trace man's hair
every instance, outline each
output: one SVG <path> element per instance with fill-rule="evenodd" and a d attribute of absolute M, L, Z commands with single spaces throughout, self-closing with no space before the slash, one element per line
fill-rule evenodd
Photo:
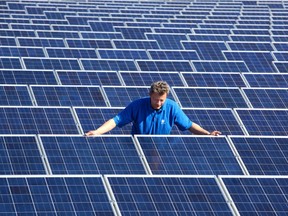
<path fill-rule="evenodd" d="M 156 94 L 162 95 L 166 93 L 167 93 L 168 96 L 169 92 L 169 88 L 170 88 L 167 82 L 163 81 L 157 81 L 152 83 L 150 88 L 149 95 L 153 94 L 154 93 L 158 93 Z"/>

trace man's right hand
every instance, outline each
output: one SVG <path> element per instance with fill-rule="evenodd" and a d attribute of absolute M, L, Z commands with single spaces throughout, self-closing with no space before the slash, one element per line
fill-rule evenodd
<path fill-rule="evenodd" d="M 90 130 L 92 131 L 87 131 L 89 132 L 85 133 L 85 136 L 90 136 L 97 135 L 96 131 L 94 130 Z"/>

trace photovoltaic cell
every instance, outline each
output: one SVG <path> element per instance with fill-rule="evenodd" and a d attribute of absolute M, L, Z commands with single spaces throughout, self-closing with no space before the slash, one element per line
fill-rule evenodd
<path fill-rule="evenodd" d="M 281 51 L 277 51 L 273 52 L 273 54 L 275 57 L 277 61 L 288 61 L 288 52 L 286 51 L 287 52 Z"/>
<path fill-rule="evenodd" d="M 243 88 L 243 90 L 252 105 L 253 108 L 288 108 L 288 88 L 284 89 L 274 88 Z"/>
<path fill-rule="evenodd" d="M 222 181 L 223 181 L 228 191 L 233 202 L 237 208 L 240 215 L 264 215 L 262 214 L 271 215 L 285 215 L 288 210 L 287 201 L 287 191 L 288 177 L 273 176 L 269 177 L 267 176 L 257 177 L 242 177 L 222 177 Z"/>
<path fill-rule="evenodd" d="M 73 38 L 75 39 L 80 38 L 79 33 L 77 31 L 71 32 L 73 31 L 50 31 L 38 30 L 37 33 L 38 37 L 45 38 Z"/>
<path fill-rule="evenodd" d="M 55 70 L 80 70 L 80 66 L 76 58 L 72 59 L 62 58 L 63 59 L 55 58 L 23 58 L 23 60 L 27 69 L 35 69 L 40 70 L 38 69 Z"/>
<path fill-rule="evenodd" d="M 203 108 L 237 108 L 235 107 L 242 108 L 247 108 L 248 106 L 239 89 L 235 87 L 225 88 L 210 88 L 204 87 L 206 88 L 182 87 L 173 87 L 177 97 L 182 107 L 190 108 L 196 108 L 194 107 Z"/>
<path fill-rule="evenodd" d="M 0 34 L 1 36 L 16 37 L 36 37 L 35 32 L 36 31 L 30 30 L 18 30 L 6 29 L 2 29 L 1 31 L 0 29 Z"/>
<path fill-rule="evenodd" d="M 16 46 L 16 42 L 14 37 L 8 37 L 4 36 L 6 37 L 0 37 L 0 45 L 3 46 Z"/>
<path fill-rule="evenodd" d="M 19 106 L 32 106 L 32 100 L 29 94 L 29 91 L 27 86 L 25 85 L 0 85 L 0 96 L 1 100 L 0 101 L 0 105 Z"/>
<path fill-rule="evenodd" d="M 264 87 L 278 88 L 276 87 L 283 88 L 288 88 L 288 74 L 282 73 L 284 74 L 277 73 L 273 74 L 261 73 L 243 73 L 243 74 L 245 78 L 248 82 L 251 88 L 252 87 L 261 87 L 266 88 Z"/>
<path fill-rule="evenodd" d="M 21 177 L 17 178 L 11 177 L 1 177 L 0 180 L 1 200 L 6 202 L 0 203 L 1 207 L 0 212 L 4 214 L 26 214 L 30 215 L 43 214 L 47 214 L 54 215 L 59 213 L 69 215 L 81 215 L 79 214 L 88 215 L 114 215 L 111 205 L 102 180 L 100 176 L 86 177 L 75 177 L 71 176 L 63 177 L 53 177 L 47 176 L 43 177 L 35 176 L 29 177 Z"/>
<path fill-rule="evenodd" d="M 191 87 L 246 87 L 246 85 L 240 74 L 241 73 L 200 73 L 196 72 L 194 73 L 184 72 L 180 74 L 184 77 L 186 83 Z"/>
<path fill-rule="evenodd" d="M 258 42 L 271 42 L 271 38 L 269 34 L 267 35 L 228 35 L 230 36 L 232 41 L 240 41 L 255 42 L 253 41 Z"/>
<path fill-rule="evenodd" d="M 174 49 L 179 50 L 183 49 L 183 48 L 180 42 L 182 40 L 187 40 L 187 38 L 185 34 L 163 34 L 165 33 L 160 34 L 150 33 L 146 33 L 146 36 L 148 40 L 156 40 L 158 43 L 161 49 Z"/>
<path fill-rule="evenodd" d="M 279 72 L 287 72 L 288 70 L 288 65 L 287 61 L 275 61 L 274 64 L 276 68 L 277 68 Z"/>
<path fill-rule="evenodd" d="M 149 59 L 149 57 L 146 51 L 147 50 L 137 50 L 119 49 L 97 49 L 97 53 L 98 52 L 101 59 Z"/>
<path fill-rule="evenodd" d="M 83 132 L 87 132 L 91 130 L 97 129 L 99 127 L 105 122 L 117 115 L 119 112 L 123 110 L 123 108 L 80 108 L 76 107 L 75 110 L 76 113 L 83 131 Z M 106 134 L 124 134 L 128 135 L 131 134 L 131 124 L 129 124 L 121 128 L 117 127 L 115 128 Z"/>
<path fill-rule="evenodd" d="M 60 107 L 56 108 L 50 107 L 45 108 L 41 107 L 0 107 L 0 120 L 1 118 L 0 134 L 56 134 L 77 134 L 79 133 L 74 119 L 72 114 L 70 108 L 64 107 Z"/>
<path fill-rule="evenodd" d="M 31 85 L 31 89 L 34 95 L 36 102 L 38 106 L 101 106 L 105 107 L 106 105 L 105 99 L 102 94 L 99 86 L 58 86 L 60 85 L 55 86 L 47 85 L 49 86 Z"/>
<path fill-rule="evenodd" d="M 243 137 L 239 136 L 230 136 L 231 139 L 235 147 L 250 175 L 288 175 L 288 165 L 287 161 L 288 153 L 286 149 L 286 145 L 288 141 L 288 137 L 282 137 L 272 136 L 268 137 L 264 136 L 260 137 L 252 136 L 247 136 Z"/>
<path fill-rule="evenodd" d="M 22 69 L 22 64 L 21 66 L 20 58 L 14 57 L 0 57 L 0 69 Z"/>
<path fill-rule="evenodd" d="M 74 48 L 91 48 L 95 49 L 96 48 L 113 48 L 113 47 L 110 40 L 104 39 L 85 39 L 66 39 L 66 41 L 69 47 Z"/>
<path fill-rule="evenodd" d="M 42 48 L 24 47 L 6 47 L 2 46 L 1 48 L 0 46 L 0 56 L 23 57 L 45 57 L 45 56 L 44 52 Z"/>
<path fill-rule="evenodd" d="M 137 64 L 138 64 L 141 71 L 162 71 L 171 72 L 175 71 L 179 72 L 183 71 L 184 72 L 192 72 L 193 70 L 189 61 L 185 60 L 181 61 L 182 60 L 176 60 L 172 61 L 166 60 L 136 60 Z"/>
<path fill-rule="evenodd" d="M 271 44 L 272 43 L 266 42 L 232 42 L 228 41 L 227 43 L 231 50 L 246 51 L 272 51 L 274 50 Z"/>
<path fill-rule="evenodd" d="M 186 51 L 180 50 L 148 50 L 149 55 L 151 56 L 153 60 L 199 60 L 199 57 L 196 51 L 190 51 L 184 50 Z"/>
<path fill-rule="evenodd" d="M 18 38 L 18 39 L 20 46 L 44 47 L 65 47 L 65 44 L 63 39 L 57 38 L 30 38 L 26 37 L 28 38 Z"/>
<path fill-rule="evenodd" d="M 117 85 L 121 86 L 121 82 L 116 72 L 114 71 L 107 72 L 103 71 L 56 71 L 57 74 L 62 85 Z"/>
<path fill-rule="evenodd" d="M 288 127 L 287 123 L 288 119 L 288 111 L 284 109 L 255 109 L 257 108 L 251 109 L 239 109 L 235 109 L 236 112 L 239 116 L 244 126 L 249 134 L 250 135 L 264 135 L 279 136 L 283 136 L 288 135 Z"/>
<path fill-rule="evenodd" d="M 46 48 L 47 53 L 50 58 L 97 58 L 97 53 L 96 55 L 95 49 L 91 49 L 87 48 L 83 49 L 77 48 Z"/>
<path fill-rule="evenodd" d="M 207 61 L 201 60 L 203 61 L 197 61 L 193 60 L 192 63 L 192 64 L 194 67 L 196 72 L 239 72 L 249 72 L 249 70 L 245 62 L 243 61 Z"/>
<path fill-rule="evenodd" d="M 51 170 L 54 175 L 59 174 L 63 175 L 64 174 L 146 174 L 145 170 L 134 144 L 131 136 L 101 136 L 95 137 L 73 136 L 40 136 L 41 140 L 45 150 Z"/>
<path fill-rule="evenodd" d="M 189 136 L 142 136 L 140 135 L 136 137 L 147 161 L 152 174 L 159 174 L 188 175 L 224 175 L 243 174 L 239 165 L 227 141 L 224 137 L 211 137 Z"/>
<path fill-rule="evenodd" d="M 111 32 L 80 32 L 81 36 L 85 39 L 91 39 L 95 38 L 100 39 L 123 39 L 123 37 L 121 33 Z"/>
<path fill-rule="evenodd" d="M 1 175 L 8 175 L 39 174 L 46 174 L 43 162 L 41 158 L 41 154 L 38 148 L 37 142 L 34 136 L 0 136 L 0 153 L 1 157 L 0 162 L 0 171 Z"/>
<path fill-rule="evenodd" d="M 121 70 L 126 71 L 137 71 L 137 68 L 134 62 L 134 60 L 125 59 L 123 60 L 112 60 L 88 59 L 81 59 L 81 62 L 85 70 L 94 70 L 113 71 L 117 71 Z"/>
<path fill-rule="evenodd" d="M 117 32 L 121 32 L 124 38 L 127 39 L 146 39 L 145 33 L 151 33 L 152 31 L 152 29 L 147 27 L 115 27 L 115 31 Z"/>
<path fill-rule="evenodd" d="M 158 49 L 160 48 L 157 41 L 155 40 L 126 40 L 117 39 L 113 40 L 113 42 L 114 46 L 118 49 Z"/>
<path fill-rule="evenodd" d="M 148 72 L 142 72 L 144 71 L 138 72 L 130 72 L 120 71 L 121 76 L 124 81 L 125 85 L 134 86 L 150 86 L 151 84 L 157 80 L 165 80 L 169 85 L 170 86 L 182 86 L 184 85 L 180 77 L 178 72 L 168 72 L 170 73 L 162 72 L 152 72 L 154 71 Z"/>
<path fill-rule="evenodd" d="M 204 215 L 215 214 L 232 215 L 230 210 L 214 178 L 210 177 L 191 177 L 191 178 L 183 176 L 135 176 L 137 177 L 129 176 L 125 177 L 109 176 L 108 179 L 118 207 L 123 215 L 143 215 L 141 214 L 154 215 Z"/>

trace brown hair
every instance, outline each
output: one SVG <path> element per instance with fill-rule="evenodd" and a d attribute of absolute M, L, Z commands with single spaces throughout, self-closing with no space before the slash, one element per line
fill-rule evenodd
<path fill-rule="evenodd" d="M 157 94 L 162 95 L 166 93 L 167 93 L 168 96 L 169 92 L 169 88 L 170 88 L 167 82 L 163 81 L 157 81 L 152 83 L 150 88 L 149 95 L 151 95 L 153 93 L 159 93 Z"/>

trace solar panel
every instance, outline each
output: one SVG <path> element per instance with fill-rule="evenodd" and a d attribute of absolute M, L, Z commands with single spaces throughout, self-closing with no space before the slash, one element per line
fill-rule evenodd
<path fill-rule="evenodd" d="M 0 83 L 7 84 L 52 84 L 50 85 L 57 84 L 57 83 L 56 79 L 53 73 L 53 71 L 47 71 L 43 70 L 39 71 L 27 70 L 0 70 Z"/>
<path fill-rule="evenodd" d="M 95 49 L 83 48 L 46 48 L 47 53 L 50 58 L 98 58 L 97 53 L 96 55 Z"/>
<path fill-rule="evenodd" d="M 11 29 L 20 30 L 20 29 L 33 30 L 51 30 L 50 25 L 44 24 L 26 24 L 12 23 L 11 25 Z"/>
<path fill-rule="evenodd" d="M 116 27 L 114 28 L 116 32 L 121 32 L 124 38 L 127 39 L 146 39 L 145 34 L 146 33 L 151 33 L 152 31 L 152 29 L 147 27 Z"/>
<path fill-rule="evenodd" d="M 0 57 L 0 69 L 22 69 L 22 64 L 21 66 L 20 58 L 16 57 Z"/>
<path fill-rule="evenodd" d="M 43 145 L 53 175 L 62 174 L 108 174 L 147 174 L 134 144 L 131 136 L 100 136 L 96 137 L 72 136 L 50 136 L 39 136 Z"/>
<path fill-rule="evenodd" d="M 287 72 L 288 70 L 288 65 L 287 61 L 277 61 L 273 62 L 273 63 L 279 72 Z"/>
<path fill-rule="evenodd" d="M 235 60 L 244 61 L 247 65 L 251 72 L 276 72 L 276 70 L 272 63 L 274 60 L 270 52 L 268 51 L 252 51 L 254 52 L 248 51 L 223 51 L 224 54 L 228 60 Z"/>
<path fill-rule="evenodd" d="M 233 205 L 235 205 L 237 210 L 237 214 L 242 215 L 264 215 L 262 214 L 270 215 L 272 214 L 277 215 L 286 214 L 287 210 L 287 187 L 288 181 L 287 177 L 283 176 L 243 176 L 234 177 L 224 176 L 221 179 L 225 185 L 226 189 L 230 195 L 229 201 L 233 202 Z"/>
<path fill-rule="evenodd" d="M 242 78 L 241 74 L 239 73 L 207 73 L 191 72 L 193 73 L 185 72 L 181 72 L 181 74 L 184 78 L 188 86 L 193 87 L 246 87 L 245 81 Z"/>
<path fill-rule="evenodd" d="M 91 177 L 77 176 L 67 176 L 63 177 L 55 176 L 31 176 L 15 178 L 15 177 L 0 177 L 1 197 L 2 202 L 1 207 L 1 212 L 4 214 L 26 214 L 30 215 L 37 214 L 60 214 L 58 213 L 69 215 L 75 214 L 94 215 L 114 215 L 112 207 L 110 203 L 110 199 L 107 195 L 103 180 L 100 176 L 95 175 Z"/>
<path fill-rule="evenodd" d="M 2 106 L 0 109 L 1 124 L 0 129 L 0 134 L 56 134 L 78 134 L 79 132 L 75 121 L 70 108 L 64 107 L 59 107 L 55 108 L 51 107 L 22 107 L 18 106 L 12 107 Z"/>
<path fill-rule="evenodd" d="M 145 34 L 148 40 L 156 40 L 158 43 L 161 49 L 174 49 L 179 50 L 183 49 L 183 48 L 180 42 L 182 40 L 187 40 L 187 38 L 185 34 L 167 34 L 161 33 L 163 34 L 157 33 L 158 34 L 152 33 L 147 33 Z"/>
<path fill-rule="evenodd" d="M 189 40 L 192 41 L 228 41 L 229 39 L 228 35 L 225 34 L 221 35 L 217 34 L 219 35 L 209 34 L 188 34 Z"/>
<path fill-rule="evenodd" d="M 84 31 L 80 32 L 81 36 L 85 39 L 95 39 L 93 38 L 102 39 L 123 39 L 123 37 L 122 33 L 112 32 L 82 32 Z"/>
<path fill-rule="evenodd" d="M 224 175 L 243 174 L 242 170 L 227 141 L 224 137 L 214 137 L 192 136 L 152 136 L 136 135 L 135 138 L 139 143 L 143 152 L 143 155 L 147 161 L 152 174 L 194 175 L 193 174 L 199 175 L 218 175 L 222 174 Z"/>
<path fill-rule="evenodd" d="M 15 106 L 32 106 L 32 100 L 29 93 L 28 87 L 25 85 L 5 85 L 1 84 L 0 87 L 0 97 L 1 99 L 0 104 L 4 106 L 4 105 Z"/>
<path fill-rule="evenodd" d="M 35 100 L 38 106 L 102 106 L 106 107 L 106 102 L 104 97 L 99 86 L 74 86 L 76 85 L 69 86 L 65 86 L 53 85 L 55 86 L 48 85 L 44 86 L 38 85 L 30 85 L 31 89 L 35 98 Z"/>
<path fill-rule="evenodd" d="M 150 215 L 173 215 L 177 214 L 184 215 L 201 215 L 215 214 L 232 215 L 229 207 L 221 191 L 213 177 L 175 176 L 141 176 L 106 176 L 114 196 L 118 208 L 123 215 L 139 215 L 143 214 Z"/>
<path fill-rule="evenodd" d="M 192 32 L 190 28 L 186 28 L 170 27 L 160 27 L 158 28 L 154 27 L 154 32 L 157 33 L 168 33 L 181 34 L 185 33 L 183 34 L 191 34 Z"/>
<path fill-rule="evenodd" d="M 258 42 L 262 41 L 263 42 L 271 42 L 271 37 L 268 35 L 229 35 L 232 41 L 245 41 L 254 42 L 252 41 Z"/>
<path fill-rule="evenodd" d="M 91 27 L 93 31 L 97 31 L 101 32 L 99 31 L 106 32 L 115 32 L 114 26 L 124 26 L 124 22 L 117 22 L 113 21 L 115 22 L 107 21 L 88 21 L 88 23 Z M 91 10 L 90 10 L 91 12 L 93 11 Z M 113 11 L 116 12 L 118 11 Z"/>
<path fill-rule="evenodd" d="M 101 59 L 149 59 L 149 57 L 146 51 L 146 50 L 139 49 L 139 50 L 118 49 L 97 49 L 97 53 L 98 52 Z"/>
<path fill-rule="evenodd" d="M 254 136 L 229 136 L 238 153 L 246 167 L 250 175 L 287 175 L 287 153 L 286 149 L 287 137 L 268 136 L 262 136 L 258 137 Z"/>
<path fill-rule="evenodd" d="M 213 34 L 224 35 L 222 34 L 230 35 L 231 33 L 231 29 L 219 29 L 215 28 L 217 29 L 205 28 L 206 29 L 202 28 L 194 28 L 193 31 L 197 34 Z"/>
<path fill-rule="evenodd" d="M 183 108 L 183 110 L 187 116 L 191 119 L 191 121 L 196 123 L 200 125 L 202 127 L 209 131 L 213 131 L 216 130 L 221 131 L 223 135 L 244 135 L 242 128 L 234 114 L 232 110 L 227 108 L 216 109 L 214 108 Z M 190 132 L 186 132 L 189 133 L 190 135 Z"/>
<path fill-rule="evenodd" d="M 152 72 L 154 71 L 148 72 L 143 72 L 145 71 L 137 72 L 132 72 L 120 71 L 120 74 L 126 86 L 149 86 L 154 82 L 157 80 L 164 80 L 171 86 L 182 86 L 184 85 L 179 75 L 179 73 L 175 72 L 168 72 L 170 73 L 164 72 Z"/>
<path fill-rule="evenodd" d="M 1 46 L 0 49 L 0 56 L 23 57 L 45 57 L 45 55 L 43 49 L 43 48 L 24 47 L 7 47 Z"/>
<path fill-rule="evenodd" d="M 76 71 L 72 70 L 74 71 L 56 71 L 56 73 L 59 78 L 61 84 L 64 85 L 117 85 L 121 86 L 122 85 L 119 77 L 116 71 L 107 71 L 109 72 L 101 71 Z"/>
<path fill-rule="evenodd" d="M 183 41 L 181 42 L 186 50 L 196 50 L 201 60 L 225 60 L 224 55 L 223 57 L 222 51 L 227 50 L 227 48 L 224 42 L 209 42 L 197 41 L 193 42 L 189 41 Z"/>
<path fill-rule="evenodd" d="M 80 66 L 76 58 L 72 59 L 62 58 L 63 59 L 57 58 L 23 58 L 24 63 L 27 69 L 33 69 L 40 70 L 38 69 L 57 70 L 80 70 Z"/>
<path fill-rule="evenodd" d="M 245 78 L 248 82 L 250 87 L 261 87 L 266 88 L 264 87 L 278 88 L 276 87 L 283 88 L 287 88 L 288 86 L 288 74 L 282 73 L 266 74 L 268 73 L 243 73 L 243 74 Z"/>
<path fill-rule="evenodd" d="M 124 109 L 122 108 L 110 108 L 112 107 L 106 108 L 98 108 L 92 107 L 94 108 L 89 108 L 79 107 L 81 108 L 76 107 L 75 110 L 76 113 L 83 131 L 84 132 L 85 132 L 96 129 L 102 125 L 102 124 L 115 116 L 121 111 Z M 131 134 L 131 125 L 129 124 L 121 128 L 117 127 L 115 128 L 111 131 L 106 134 Z"/>
<path fill-rule="evenodd" d="M 210 87 L 172 87 L 173 91 L 175 92 L 178 99 L 182 107 L 189 108 L 197 107 L 198 108 L 237 108 L 235 107 L 242 108 L 247 108 L 248 105 L 241 93 L 239 88 L 235 87 L 220 87 L 216 88 Z"/>
<path fill-rule="evenodd" d="M 71 38 L 75 39 L 80 38 L 79 33 L 77 31 L 71 32 L 73 31 L 50 31 L 38 30 L 37 33 L 38 37 L 47 38 Z"/>
<path fill-rule="evenodd" d="M 6 37 L 6 36 L 4 37 L 0 37 L 0 45 L 3 46 L 16 46 L 16 43 L 15 38 L 11 37 Z"/>
<path fill-rule="evenodd" d="M 288 61 L 288 52 L 286 51 L 287 52 L 281 51 L 276 51 L 274 52 L 273 53 L 274 57 L 275 55 L 276 60 L 281 61 Z"/>
<path fill-rule="evenodd" d="M 1 157 L 0 166 L 0 171 L 1 175 L 7 175 L 38 174 L 46 174 L 44 164 L 41 157 L 41 153 L 38 146 L 35 136 L 16 136 L 12 135 L 12 136 L 5 135 L 0 137 L 0 153 Z"/>
<path fill-rule="evenodd" d="M 66 39 L 66 41 L 69 47 L 74 48 L 94 48 L 92 49 L 99 48 L 113 48 L 113 47 L 110 40 L 104 39 L 70 39 Z"/>
<path fill-rule="evenodd" d="M 116 49 L 158 49 L 160 48 L 157 41 L 155 40 L 125 40 L 117 39 L 113 40 L 112 40 L 114 45 Z"/>
<path fill-rule="evenodd" d="M 137 69 L 136 64 L 135 66 L 134 60 L 130 60 L 128 59 L 122 60 L 118 59 L 116 60 L 92 59 L 81 59 L 81 62 L 85 70 L 94 70 L 113 71 L 117 71 L 121 70 L 126 71 L 136 71 Z"/>
<path fill-rule="evenodd" d="M 93 13 L 87 13 L 85 17 L 83 14 L 76 16 L 71 15 L 73 16 L 66 16 L 66 20 L 68 20 L 68 23 L 71 25 L 86 25 L 90 23 L 88 22 L 95 21 L 99 21 L 99 16 L 103 15 L 101 13 L 97 13 L 97 15 L 96 15 Z M 107 13 L 106 14 L 107 16 Z"/>
<path fill-rule="evenodd" d="M 62 25 L 53 25 L 55 24 L 51 25 L 52 29 L 52 30 L 59 31 L 80 31 L 78 32 L 87 31 L 91 31 L 91 29 L 89 25 L 68 25 L 70 24 L 64 25 L 66 24 Z"/>
<path fill-rule="evenodd" d="M 248 51 L 272 51 L 274 50 L 270 42 L 232 42 L 228 41 L 227 44 L 231 50 Z"/>
<path fill-rule="evenodd" d="M 31 30 L 18 30 L 6 29 L 2 29 L 4 30 L 0 30 L 0 34 L 3 38 L 3 36 L 14 37 L 36 37 L 35 31 Z"/>
<path fill-rule="evenodd" d="M 175 61 L 167 60 L 136 60 L 136 62 L 138 65 L 141 71 L 162 71 L 171 72 L 175 71 L 180 72 L 180 71 L 187 72 L 192 72 L 193 70 L 189 61 L 187 60 L 173 60 Z"/>
<path fill-rule="evenodd" d="M 20 45 L 21 46 L 38 47 L 65 47 L 65 44 L 63 39 L 51 38 L 23 38 L 19 37 L 17 38 Z"/>
<path fill-rule="evenodd" d="M 196 51 L 182 50 L 147 50 L 149 54 L 153 60 L 199 60 L 199 57 Z"/>
<path fill-rule="evenodd" d="M 287 109 L 255 109 L 257 108 L 251 109 L 240 109 L 236 108 L 235 110 L 237 114 L 241 120 L 245 128 L 249 135 L 263 135 L 284 136 L 288 134 L 288 127 L 287 123 L 288 119 L 288 113 Z"/>
<path fill-rule="evenodd" d="M 196 72 L 230 72 L 228 73 L 235 72 L 249 72 L 249 70 L 246 64 L 246 62 L 242 61 L 206 61 L 202 60 L 196 61 L 198 60 L 193 60 L 192 63 L 193 67 L 194 67 Z"/>
<path fill-rule="evenodd" d="M 243 88 L 243 90 L 252 105 L 253 108 L 288 108 L 288 88 L 282 88 L 284 89 L 276 88 Z"/>

